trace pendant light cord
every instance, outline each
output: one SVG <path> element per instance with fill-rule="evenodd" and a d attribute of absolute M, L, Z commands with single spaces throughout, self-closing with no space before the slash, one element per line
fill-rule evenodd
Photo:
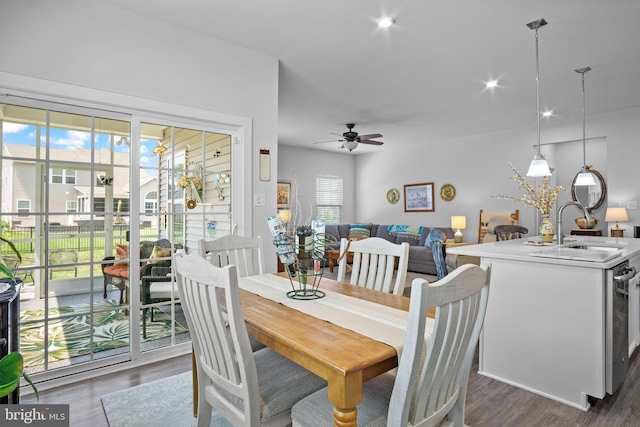
<path fill-rule="evenodd" d="M 540 144 L 541 140 L 540 129 L 541 124 L 540 123 L 540 106 L 539 83 L 539 60 L 538 37 L 538 27 L 536 27 L 535 30 L 536 57 L 536 94 L 537 116 L 537 155 L 540 156 L 541 154 L 541 149 Z"/>
<path fill-rule="evenodd" d="M 584 73 L 585 75 L 586 70 L 581 73 L 582 75 L 582 95 L 583 105 L 582 109 L 583 115 L 583 165 L 586 171 L 586 113 L 585 90 L 585 78 Z"/>

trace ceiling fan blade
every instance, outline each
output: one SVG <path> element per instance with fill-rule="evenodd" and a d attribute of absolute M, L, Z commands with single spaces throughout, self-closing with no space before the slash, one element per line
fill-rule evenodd
<path fill-rule="evenodd" d="M 375 138 L 379 138 L 384 136 L 378 133 L 379 134 L 371 134 L 363 135 L 359 135 L 360 140 L 370 140 Z"/>
<path fill-rule="evenodd" d="M 317 144 L 331 142 L 341 142 L 344 140 L 340 139 L 332 139 L 334 140 L 319 141 L 311 143 L 313 144 Z"/>
<path fill-rule="evenodd" d="M 379 141 L 367 140 L 360 140 L 359 142 L 364 144 L 377 145 L 383 145 L 383 142 Z"/>

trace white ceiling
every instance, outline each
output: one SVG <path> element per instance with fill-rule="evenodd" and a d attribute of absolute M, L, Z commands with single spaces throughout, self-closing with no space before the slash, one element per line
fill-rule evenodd
<path fill-rule="evenodd" d="M 581 79 L 574 69 L 590 66 L 593 70 L 586 74 L 587 115 L 640 106 L 640 24 L 640 0 L 409 0 L 405 1 L 373 0 L 207 0 L 101 0 L 113 5 L 278 58 L 280 62 L 279 102 L 279 144 L 338 151 L 339 142 L 311 145 L 345 131 L 344 123 L 356 123 L 355 130 L 362 134 L 381 133 L 384 147 L 360 145 L 353 154 L 392 148 L 402 148 L 503 129 L 536 126 L 535 33 L 525 24 L 543 17 L 549 24 L 539 29 L 541 109 L 553 108 L 555 116 L 549 120 L 582 119 Z M 396 18 L 396 26 L 385 30 L 376 28 L 375 19 L 385 14 Z M 501 86 L 491 91 L 484 89 L 484 81 L 498 78 Z"/>

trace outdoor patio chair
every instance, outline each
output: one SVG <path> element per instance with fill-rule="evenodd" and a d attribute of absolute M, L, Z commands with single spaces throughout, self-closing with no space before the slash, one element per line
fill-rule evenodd
<path fill-rule="evenodd" d="M 473 357 L 486 310 L 490 274 L 489 269 L 467 264 L 455 270 L 444 279 L 430 284 L 423 279 L 416 279 L 412 282 L 409 315 L 405 341 L 396 376 L 387 372 L 364 383 L 361 402 L 358 406 L 358 427 L 388 426 L 429 425 L 463 426 L 466 390 Z M 333 405 L 328 399 L 328 389 L 322 389 L 294 405 L 292 409 L 293 426 L 304 427 L 333 425 Z M 434 327 L 427 327 L 427 311 L 428 307 L 437 307 Z"/>

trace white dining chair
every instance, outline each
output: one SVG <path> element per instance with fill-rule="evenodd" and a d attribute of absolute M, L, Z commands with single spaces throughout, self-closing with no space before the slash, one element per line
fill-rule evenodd
<path fill-rule="evenodd" d="M 203 239 L 198 241 L 198 254 L 213 265 L 219 267 L 224 267 L 230 265 L 235 265 L 238 277 L 244 277 L 256 274 L 264 274 L 264 258 L 261 235 L 254 238 L 232 234 L 218 238 L 214 240 L 207 240 Z M 250 337 L 251 348 L 256 351 L 265 347 L 265 345 Z M 257 258 L 258 264 L 258 270 L 254 270 L 254 259 Z"/>
<path fill-rule="evenodd" d="M 442 280 L 430 284 L 422 279 L 415 279 L 412 284 L 409 317 L 404 346 L 396 377 L 388 373 L 374 378 L 363 385 L 362 401 L 358 406 L 357 425 L 361 427 L 385 426 L 392 427 L 442 425 L 464 427 L 464 412 L 467 384 L 473 357 L 486 311 L 490 274 L 489 269 L 467 264 L 458 268 Z M 332 410 L 333 406 L 328 399 L 328 389 L 323 389 L 298 402 L 292 409 L 293 427 L 331 426 L 333 422 Z M 433 329 L 426 327 L 427 311 L 428 307 L 437 307 Z M 426 356 L 423 349 L 426 340 Z"/>
<path fill-rule="evenodd" d="M 251 349 L 243 315 L 241 310 L 238 277 L 235 266 L 215 267 L 198 255 L 175 254 L 175 265 L 178 289 L 193 342 L 198 382 L 198 427 L 209 426 L 213 407 L 233 425 L 254 426 L 285 426 L 291 424 L 290 409 L 294 403 L 325 386 L 325 381 L 269 348 L 264 348 L 254 353 Z"/>
<path fill-rule="evenodd" d="M 337 281 L 345 282 L 348 268 L 348 262 L 352 257 L 350 284 L 399 295 L 403 293 L 407 274 L 409 250 L 409 244 L 405 242 L 401 244 L 394 244 L 385 239 L 377 237 L 373 237 L 360 240 L 349 240 L 344 237 L 341 241 Z"/>
<path fill-rule="evenodd" d="M 202 239 L 198 241 L 198 252 L 200 256 L 207 259 L 215 266 L 222 267 L 229 265 L 235 265 L 240 278 L 256 274 L 264 274 L 264 257 L 262 239 L 260 235 L 254 238 L 237 235 L 228 235 L 212 240 L 206 240 Z M 255 260 L 259 269 L 255 270 Z"/>

